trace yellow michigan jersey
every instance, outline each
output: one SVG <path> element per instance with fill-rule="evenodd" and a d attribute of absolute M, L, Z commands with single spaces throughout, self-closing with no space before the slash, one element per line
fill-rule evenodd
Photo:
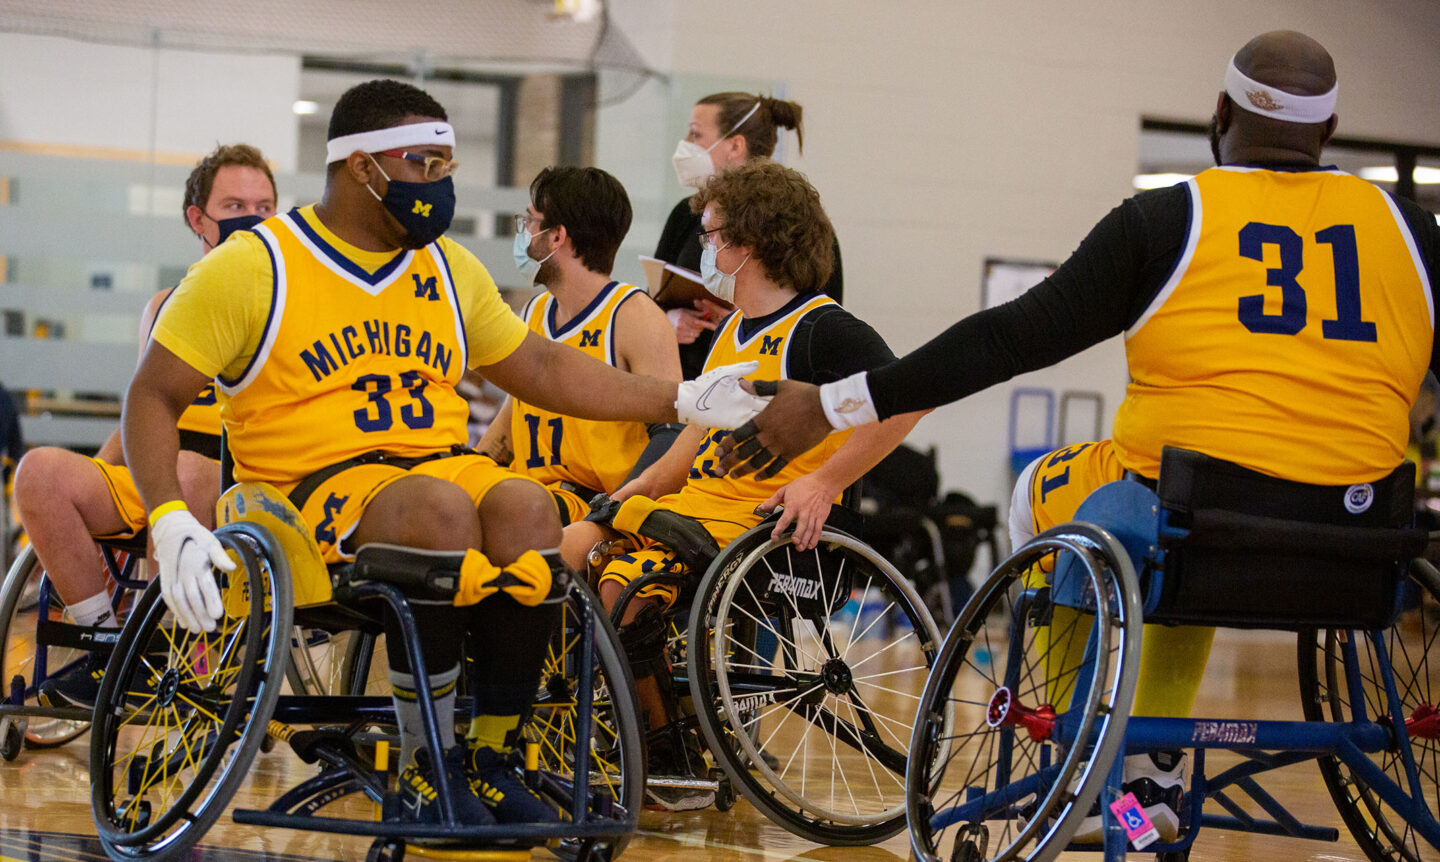
<path fill-rule="evenodd" d="M 1391 472 L 1405 455 L 1408 411 L 1430 360 L 1434 321 L 1430 284 L 1410 231 L 1390 197 L 1369 182 L 1332 170 L 1291 172 L 1225 166 L 1203 172 L 1188 182 L 1191 211 L 1186 243 L 1168 280 L 1125 336 L 1131 382 L 1114 423 L 1114 439 L 1124 468 L 1154 478 L 1163 444 L 1196 449 L 1280 478 L 1320 484 L 1373 481 Z"/>
<path fill-rule="evenodd" d="M 525 326 L 502 302 L 491 278 L 469 252 L 445 238 L 418 250 L 367 252 L 342 242 L 306 208 L 274 217 L 210 253 L 192 268 L 157 321 L 153 338 L 199 372 L 216 378 L 237 479 L 288 485 L 321 468 L 376 449 L 398 456 L 424 456 L 466 442 L 467 403 L 453 389 L 468 364 L 494 363 L 514 350 L 525 337 Z"/>
<path fill-rule="evenodd" d="M 567 481 L 591 490 L 608 492 L 616 490 L 629 474 L 649 441 L 644 423 L 585 420 L 558 414 L 515 399 L 512 405 L 510 430 L 514 454 L 512 469 L 548 485 Z M 609 365 L 616 366 L 615 319 L 622 304 L 646 292 L 635 286 L 611 281 L 575 319 L 563 323 L 558 320 L 559 306 L 550 292 L 541 292 L 528 303 L 522 315 L 530 330 L 554 342 L 569 345 Z"/>
<path fill-rule="evenodd" d="M 813 472 L 834 454 L 849 436 L 849 432 L 832 433 L 819 445 L 791 461 L 779 474 L 763 481 L 756 480 L 754 473 L 738 478 L 723 474 L 718 468 L 715 446 L 730 433 L 724 430 L 714 430 L 708 434 L 692 462 L 687 483 L 680 495 L 701 494 L 716 499 L 721 505 L 733 508 L 735 503 L 748 503 L 752 506 L 765 500 L 781 487 L 797 478 Z M 815 309 L 836 303 L 827 296 L 820 295 L 797 305 L 794 309 L 757 330 L 742 335 L 741 326 L 743 315 L 738 312 L 731 314 L 715 332 L 711 349 L 705 364 L 706 371 L 726 365 L 754 360 L 760 364 L 758 370 L 747 377 L 753 380 L 786 380 L 787 357 L 793 331 L 802 318 Z"/>

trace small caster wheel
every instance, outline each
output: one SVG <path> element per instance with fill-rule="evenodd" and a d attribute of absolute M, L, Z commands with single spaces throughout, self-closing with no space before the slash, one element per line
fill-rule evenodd
<path fill-rule="evenodd" d="M 150 824 L 151 812 L 151 803 L 147 800 L 140 800 L 132 799 L 129 803 L 119 808 L 116 813 L 116 821 L 128 827 L 131 833 L 146 828 Z"/>
<path fill-rule="evenodd" d="M 988 828 L 983 824 L 970 824 L 957 833 L 951 858 L 951 862 L 982 862 L 987 858 L 989 837 Z"/>
<path fill-rule="evenodd" d="M 25 728 L 22 723 L 11 718 L 7 718 L 0 722 L 0 755 L 6 762 L 12 762 L 19 756 L 24 744 L 24 734 Z"/>
<path fill-rule="evenodd" d="M 735 805 L 736 798 L 733 786 L 729 778 L 722 769 L 712 768 L 709 772 L 708 778 L 717 782 L 717 788 L 714 805 L 719 812 L 727 812 Z"/>
<path fill-rule="evenodd" d="M 401 862 L 405 857 L 406 846 L 404 842 L 392 838 L 380 837 L 375 839 L 366 855 L 366 862 Z"/>

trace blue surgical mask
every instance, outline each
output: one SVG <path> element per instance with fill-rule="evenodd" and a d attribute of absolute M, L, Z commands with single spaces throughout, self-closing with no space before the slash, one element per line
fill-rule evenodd
<path fill-rule="evenodd" d="M 700 265 L 700 271 L 707 291 L 727 303 L 734 304 L 735 277 L 749 259 L 749 254 L 732 273 L 724 273 L 718 270 L 716 260 L 719 249 L 707 241 L 702 250 Z M 728 243 L 722 248 L 728 247 Z"/>
<path fill-rule="evenodd" d="M 554 249 L 544 258 L 538 261 L 529 256 L 529 247 L 533 239 L 533 234 L 526 228 L 516 232 L 512 246 L 512 253 L 516 267 L 529 285 L 533 285 L 542 264 L 556 253 Z M 552 229 L 548 228 L 539 232 L 542 234 Z"/>
<path fill-rule="evenodd" d="M 456 202 L 453 179 L 448 177 L 432 182 L 410 182 L 391 179 L 371 156 L 371 160 L 388 182 L 386 194 L 382 197 L 367 185 L 367 189 L 400 224 L 405 230 L 409 240 L 405 245 L 414 249 L 422 248 L 436 240 L 448 230 L 453 218 Z"/>

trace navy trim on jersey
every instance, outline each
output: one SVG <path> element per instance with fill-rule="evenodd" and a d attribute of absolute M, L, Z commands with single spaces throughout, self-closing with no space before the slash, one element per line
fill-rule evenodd
<path fill-rule="evenodd" d="M 292 221 L 318 249 L 322 251 L 330 261 L 357 279 L 374 287 L 391 275 L 397 267 L 401 266 L 410 252 L 405 249 L 400 250 L 392 259 L 381 266 L 372 274 L 342 254 L 319 235 L 300 214 L 299 207 L 291 210 Z"/>
<path fill-rule="evenodd" d="M 607 326 L 609 365 L 618 368 L 617 339 L 615 330 L 620 309 L 625 303 L 637 296 L 645 294 L 643 290 L 637 289 L 631 291 L 618 302 L 612 312 L 608 327 Z"/>
<path fill-rule="evenodd" d="M 275 254 L 269 243 L 261 236 L 262 244 L 270 260 L 272 276 L 271 298 L 264 326 L 255 352 L 235 380 L 228 380 L 221 374 L 217 374 L 215 379 L 223 386 L 233 388 L 244 381 L 260 357 L 267 354 L 265 346 L 275 315 L 279 285 L 279 270 Z"/>
<path fill-rule="evenodd" d="M 619 283 L 612 280 L 577 314 L 561 326 L 557 322 L 557 315 L 559 308 L 559 302 L 552 303 L 547 311 L 546 325 L 547 333 L 553 340 L 565 337 L 574 327 L 585 322 L 598 306 L 607 300 L 611 291 L 617 287 Z"/>
<path fill-rule="evenodd" d="M 754 318 L 746 317 L 740 321 L 737 333 L 738 341 L 743 344 L 751 340 L 757 332 L 791 313 L 802 305 L 824 294 L 818 291 L 812 291 L 802 294 L 798 294 L 778 310 L 762 317 Z"/>
<path fill-rule="evenodd" d="M 468 368 L 468 330 L 465 323 L 463 310 L 458 295 L 458 291 L 448 259 L 439 242 L 437 241 L 430 244 L 444 271 L 447 288 L 452 300 L 452 309 L 456 316 L 458 325 L 457 330 L 460 336 L 459 342 L 462 359 L 460 371 L 462 377 Z"/>

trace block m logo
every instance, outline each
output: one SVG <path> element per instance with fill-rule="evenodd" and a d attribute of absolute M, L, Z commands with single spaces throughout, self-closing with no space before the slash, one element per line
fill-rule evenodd
<path fill-rule="evenodd" d="M 781 344 L 785 336 L 779 336 L 773 337 L 766 335 L 763 339 L 760 351 L 763 355 L 777 356 Z"/>
<path fill-rule="evenodd" d="M 580 347 L 590 347 L 599 346 L 600 332 L 599 328 L 592 330 L 582 330 L 581 337 Z"/>
<path fill-rule="evenodd" d="M 412 213 L 419 214 L 423 217 L 428 218 L 430 215 L 433 204 L 429 203 L 423 203 L 416 199 Z"/>
<path fill-rule="evenodd" d="M 422 298 L 432 301 L 438 301 L 437 281 L 437 277 L 432 276 L 422 281 L 420 275 L 412 273 L 412 277 L 415 282 L 415 298 Z"/>

